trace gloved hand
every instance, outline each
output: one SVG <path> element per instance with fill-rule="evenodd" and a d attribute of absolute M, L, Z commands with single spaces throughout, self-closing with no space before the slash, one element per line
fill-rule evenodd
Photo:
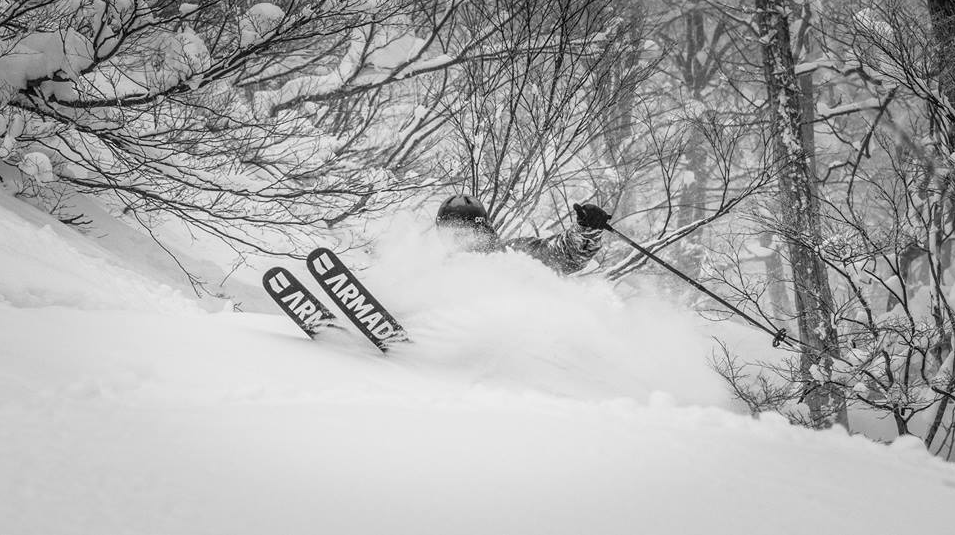
<path fill-rule="evenodd" d="M 599 207 L 593 204 L 580 205 L 575 203 L 573 207 L 577 215 L 578 224 L 582 227 L 587 228 L 604 230 L 608 228 L 608 223 L 612 216 Z"/>

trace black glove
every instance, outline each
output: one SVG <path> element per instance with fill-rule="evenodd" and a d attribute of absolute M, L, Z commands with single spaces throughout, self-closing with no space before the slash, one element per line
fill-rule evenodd
<path fill-rule="evenodd" d="M 580 226 L 585 228 L 605 230 L 609 228 L 608 223 L 612 216 L 599 207 L 593 204 L 580 205 L 575 203 L 573 207 L 577 215 L 577 221 Z"/>

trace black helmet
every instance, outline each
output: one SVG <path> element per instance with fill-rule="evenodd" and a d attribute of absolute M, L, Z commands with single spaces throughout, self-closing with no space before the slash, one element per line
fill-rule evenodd
<path fill-rule="evenodd" d="M 487 220 L 487 212 L 482 203 L 476 198 L 469 195 L 462 194 L 452 196 L 443 202 L 438 211 L 435 223 L 439 226 L 451 225 L 456 226 L 471 226 L 477 228 L 486 228 L 489 226 Z"/>

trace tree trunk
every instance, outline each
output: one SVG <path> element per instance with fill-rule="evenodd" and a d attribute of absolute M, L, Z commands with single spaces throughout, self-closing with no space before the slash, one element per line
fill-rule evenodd
<path fill-rule="evenodd" d="M 930 242 L 927 249 L 942 257 L 929 259 L 936 267 L 939 281 L 932 284 L 932 311 L 940 342 L 936 348 L 933 357 L 940 367 L 950 350 L 951 335 L 945 321 L 943 301 L 947 298 L 942 294 L 945 269 L 951 262 L 951 250 L 943 241 L 943 230 L 952 217 L 951 187 L 953 178 L 950 171 L 948 176 L 940 177 L 938 209 L 932 214 L 932 224 L 928 238 Z M 928 0 L 927 4 L 932 23 L 932 29 L 937 49 L 938 81 L 941 92 L 950 105 L 955 104 L 955 33 L 955 0 Z M 940 136 L 944 143 L 939 159 L 944 161 L 955 149 L 955 118 L 944 110 L 936 112 Z M 939 403 L 931 425 L 925 439 L 926 446 L 930 448 L 948 408 L 949 400 L 946 396 Z M 955 374 L 945 386 L 950 393 L 955 385 Z"/>
<path fill-rule="evenodd" d="M 757 20 L 763 52 L 763 62 L 772 139 L 772 158 L 779 185 L 783 236 L 787 243 L 793 276 L 800 338 L 808 347 L 803 347 L 799 370 L 806 387 L 805 402 L 809 405 L 811 424 L 818 429 L 838 424 L 847 426 L 845 396 L 841 389 L 829 381 L 834 360 L 839 354 L 837 335 L 831 319 L 833 299 L 825 267 L 813 250 L 821 241 L 819 206 L 817 198 L 817 185 L 813 177 L 802 127 L 801 90 L 795 74 L 788 19 L 789 0 L 756 0 Z"/>
<path fill-rule="evenodd" d="M 678 194 L 676 200 L 679 207 L 676 212 L 676 227 L 683 227 L 701 219 L 706 216 L 703 207 L 705 203 L 705 187 L 710 171 L 706 164 L 705 142 L 698 130 L 694 129 L 684 155 L 687 162 L 683 175 L 686 180 Z M 703 250 L 700 243 L 701 231 L 685 237 L 680 243 L 680 252 L 678 256 L 678 265 L 686 274 L 695 279 L 699 278 L 702 272 L 703 256 Z"/>
<path fill-rule="evenodd" d="M 955 56 L 955 0 L 927 0 L 928 7 L 932 22 L 933 34 L 938 48 L 939 82 L 942 92 L 951 104 L 955 102 L 955 66 L 950 62 Z M 949 130 L 953 119 L 949 116 Z M 951 139 L 951 132 L 948 139 Z"/>
<path fill-rule="evenodd" d="M 788 287 L 784 282 L 787 278 L 782 256 L 778 250 L 778 244 L 774 243 L 773 235 L 769 233 L 762 233 L 759 238 L 760 244 L 764 250 L 771 251 L 765 257 L 764 262 L 767 279 L 769 284 L 768 289 L 773 312 L 778 317 L 788 317 L 792 312 L 792 302 Z"/>

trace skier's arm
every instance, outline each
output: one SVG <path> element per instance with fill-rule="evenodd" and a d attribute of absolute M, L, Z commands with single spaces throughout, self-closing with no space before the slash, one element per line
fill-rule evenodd
<path fill-rule="evenodd" d="M 506 243 L 505 247 L 524 252 L 562 274 L 569 274 L 583 269 L 597 253 L 601 246 L 601 235 L 610 216 L 600 208 L 593 205 L 582 206 L 575 204 L 574 208 L 577 213 L 577 222 L 565 231 L 546 238 L 519 238 Z"/>

